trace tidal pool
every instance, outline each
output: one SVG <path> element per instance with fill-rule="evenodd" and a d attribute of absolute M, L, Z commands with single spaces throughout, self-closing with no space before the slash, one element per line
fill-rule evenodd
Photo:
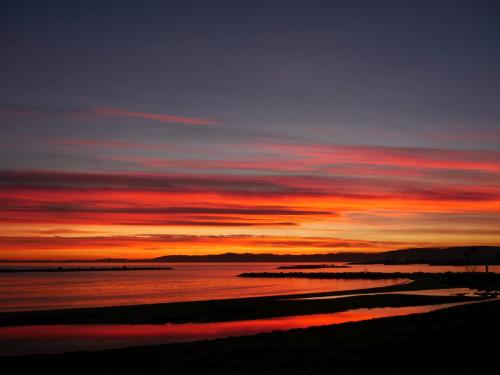
<path fill-rule="evenodd" d="M 361 321 L 371 319 L 429 312 L 455 306 L 478 302 L 476 301 L 447 304 L 389 308 L 366 308 L 326 314 L 318 314 L 224 322 L 147 325 L 114 324 L 92 325 L 48 325 L 0 327 L 0 355 L 5 356 L 40 353 L 58 353 L 82 350 L 95 350 L 192 341 L 248 335 L 276 331 Z"/>

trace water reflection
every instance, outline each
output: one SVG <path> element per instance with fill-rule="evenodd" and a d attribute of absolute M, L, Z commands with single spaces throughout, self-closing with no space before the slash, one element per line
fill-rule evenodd
<path fill-rule="evenodd" d="M 190 341 L 256 334 L 278 330 L 285 330 L 360 321 L 369 319 L 404 315 L 428 312 L 471 302 L 449 304 L 392 308 L 359 309 L 327 314 L 320 314 L 226 322 L 149 325 L 58 325 L 38 326 L 0 327 L 0 355 L 15 355 L 37 353 L 56 353 L 80 350 L 92 350 Z"/>
<path fill-rule="evenodd" d="M 89 272 L 0 274 L 0 311 L 20 311 L 143 304 L 218 299 L 327 292 L 361 289 L 387 286 L 403 283 L 405 280 L 355 280 L 238 278 L 237 275 L 244 272 L 277 272 L 276 268 L 287 264 L 281 263 L 174 263 L 165 265 L 175 268 L 171 271 L 157 271 Z M 468 267 L 458 266 L 396 265 L 375 265 L 352 265 L 348 268 L 324 268 L 320 272 L 444 272 L 448 271 L 457 272 L 470 271 Z M 109 267 L 110 263 L 89 263 L 72 265 L 67 263 L 1 263 L 0 268 L 94 267 Z M 159 263 L 134 263 L 133 267 L 157 267 Z M 133 266 L 129 263 L 113 263 L 114 267 Z M 318 272 L 313 269 L 300 272 Z M 293 272 L 293 269 L 278 272 Z"/>
<path fill-rule="evenodd" d="M 412 295 L 435 296 L 469 296 L 471 297 L 481 295 L 481 294 L 478 290 L 469 288 L 446 288 L 444 289 L 433 289 L 411 290 L 404 291 L 386 292 L 374 293 L 352 294 L 346 294 L 329 296 L 315 297 L 297 298 L 297 300 L 319 300 L 334 299 L 357 296 L 376 295 L 399 294 Z"/>
<path fill-rule="evenodd" d="M 393 285 L 403 282 L 403 280 L 329 280 L 297 279 L 261 279 L 239 278 L 235 276 L 243 272 L 270 272 L 280 264 L 274 263 L 260 263 L 256 264 L 242 263 L 176 263 L 172 271 L 137 271 L 105 272 L 97 271 L 89 272 L 0 274 L 0 311 L 20 311 L 71 308 L 143 304 L 264 296 L 337 291 L 360 289 Z M 97 263 L 85 265 L 99 267 L 107 264 Z M 134 266 L 151 266 L 156 264 L 138 264 Z M 55 263 L 52 267 L 60 265 Z"/>

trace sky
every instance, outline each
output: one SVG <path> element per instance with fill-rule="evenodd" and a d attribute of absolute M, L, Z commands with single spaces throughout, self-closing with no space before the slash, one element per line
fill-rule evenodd
<path fill-rule="evenodd" d="M 150 258 L 163 255 L 237 252 L 302 254 L 347 251 L 379 251 L 409 247 L 500 244 L 500 3 L 496 1 L 83 1 L 22 1 L 0 2 L 0 259 L 41 259 Z"/>

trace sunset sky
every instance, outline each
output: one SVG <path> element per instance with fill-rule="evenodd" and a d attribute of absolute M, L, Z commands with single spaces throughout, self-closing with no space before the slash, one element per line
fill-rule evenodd
<path fill-rule="evenodd" d="M 0 259 L 150 258 L 170 254 L 210 254 L 226 252 L 321 253 L 345 251 L 377 251 L 417 246 L 500 245 L 500 1 L 206 1 L 13 1 L 0 4 Z"/>

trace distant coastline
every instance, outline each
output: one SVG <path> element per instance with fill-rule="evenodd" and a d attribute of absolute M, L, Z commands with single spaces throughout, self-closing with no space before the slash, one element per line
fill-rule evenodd
<path fill-rule="evenodd" d="M 306 269 L 318 269 L 335 268 L 333 269 L 342 268 L 350 268 L 350 266 L 346 265 L 325 264 L 309 264 L 305 265 L 289 265 L 276 267 L 276 269 L 286 270 L 295 269 L 301 270 Z"/>
<path fill-rule="evenodd" d="M 66 260 L 0 260 L 0 263 L 209 263 L 254 262 L 325 263 L 342 262 L 356 264 L 382 264 L 391 265 L 422 264 L 452 266 L 471 266 L 500 265 L 500 246 L 459 246 L 444 248 L 413 248 L 387 251 L 375 253 L 357 252 L 344 252 L 320 254 L 279 254 L 267 253 L 263 254 L 245 253 L 229 253 L 210 255 L 170 255 L 147 259 L 134 259 L 110 258 L 87 260 L 70 259 Z"/>
<path fill-rule="evenodd" d="M 0 273 L 11 273 L 44 272 L 93 272 L 100 271 L 98 272 L 106 271 L 104 272 L 119 271 L 140 271 L 163 270 L 171 270 L 174 268 L 168 267 L 127 267 L 96 267 L 66 268 L 62 267 L 48 268 L 28 268 L 16 269 L 14 268 L 0 269 Z"/>

